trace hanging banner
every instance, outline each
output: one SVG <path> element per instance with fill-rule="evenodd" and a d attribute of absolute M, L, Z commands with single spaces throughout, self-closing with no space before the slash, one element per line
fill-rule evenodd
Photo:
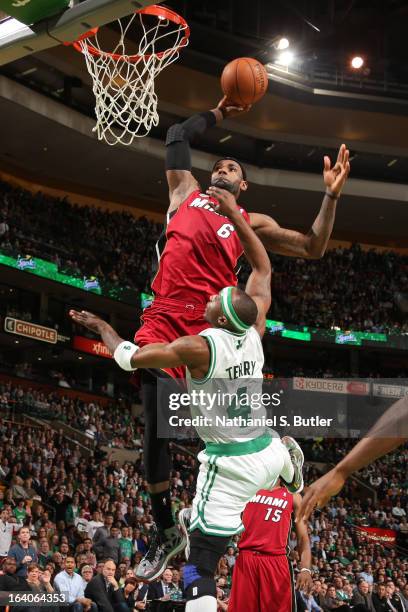
<path fill-rule="evenodd" d="M 394 547 L 396 544 L 396 531 L 394 530 L 380 528 L 366 527 L 358 527 L 358 531 L 361 535 L 365 535 L 367 539 L 379 544 L 386 546 Z"/>
<path fill-rule="evenodd" d="M 327 378 L 327 379 L 297 377 L 293 377 L 293 386 L 294 390 L 305 391 L 330 393 L 341 394 L 364 395 L 368 395 L 370 388 L 369 383 L 359 380 L 339 380 Z"/>
<path fill-rule="evenodd" d="M 97 340 L 93 340 L 85 337 L 79 336 L 74 336 L 72 345 L 74 349 L 82 351 L 96 356 L 108 358 L 113 358 L 111 353 L 103 342 Z"/>

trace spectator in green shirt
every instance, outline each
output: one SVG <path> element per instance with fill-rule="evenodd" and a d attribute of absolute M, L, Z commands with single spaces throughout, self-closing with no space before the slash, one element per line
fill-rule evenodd
<path fill-rule="evenodd" d="M 129 528 L 125 526 L 121 530 L 121 537 L 119 540 L 119 544 L 121 552 L 121 558 L 126 558 L 130 559 L 132 557 L 133 549 L 132 539 L 129 535 Z"/>
<path fill-rule="evenodd" d="M 24 499 L 19 499 L 17 503 L 17 505 L 13 510 L 13 514 L 15 517 L 18 523 L 24 523 L 24 521 L 27 515 L 27 512 L 25 508 L 25 503 Z"/>
<path fill-rule="evenodd" d="M 75 524 L 75 520 L 79 515 L 80 511 L 79 504 L 79 494 L 75 493 L 73 496 L 72 501 L 67 507 L 65 514 L 65 521 L 67 526 Z"/>
<path fill-rule="evenodd" d="M 343 579 L 339 576 L 335 576 L 333 580 L 334 586 L 336 590 L 336 597 L 339 601 L 348 602 L 349 600 L 348 594 L 346 592 L 343 587 Z"/>
<path fill-rule="evenodd" d="M 41 569 L 45 569 L 47 564 L 52 558 L 52 554 L 49 543 L 47 538 L 42 538 L 39 543 L 38 558 L 38 562 L 41 568 Z"/>

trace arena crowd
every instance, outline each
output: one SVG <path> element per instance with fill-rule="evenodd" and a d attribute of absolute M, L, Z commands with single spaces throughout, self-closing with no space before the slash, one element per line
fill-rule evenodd
<path fill-rule="evenodd" d="M 57 264 L 59 270 L 80 277 L 96 277 L 100 283 L 142 291 L 149 291 L 151 264 L 155 251 L 155 244 L 162 230 L 162 226 L 143 217 L 137 218 L 126 212 L 110 212 L 94 207 L 80 206 L 39 193 L 35 194 L 0 182 L 0 253 L 16 256 L 27 254 L 49 260 Z M 322 260 L 309 260 L 271 256 L 274 273 L 273 280 L 273 302 L 269 317 L 275 320 L 314 327 L 348 329 L 395 333 L 408 332 L 408 324 L 404 319 L 398 305 L 398 296 L 403 296 L 408 287 L 407 257 L 391 252 L 365 251 L 357 244 L 348 249 L 339 248 L 327 252 Z M 249 269 L 243 265 L 240 280 L 245 281 Z"/>
<path fill-rule="evenodd" d="M 0 590 L 11 588 L 47 592 L 70 589 L 73 612 L 96 611 L 96 607 L 122 612 L 147 608 L 145 603 L 151 599 L 182 599 L 183 558 L 177 558 L 159 580 L 147 587 L 136 579 L 135 570 L 148 545 L 154 529 L 143 464 L 143 423 L 124 409 L 121 417 L 116 410 L 44 393 L 40 399 L 35 392 L 3 383 L 0 387 L 0 408 L 3 419 L 0 424 L 0 556 L 3 563 Z M 367 605 L 368 609 L 404 612 L 408 604 L 408 562 L 406 556 L 408 529 L 407 517 L 408 507 L 408 449 L 404 448 L 374 463 L 358 475 L 373 494 L 373 498 L 353 480 L 322 512 L 314 513 L 309 524 L 312 553 L 313 590 L 297 594 L 298 609 L 326 611 L 336 609 L 348 610 L 358 604 Z M 96 433 L 86 449 L 65 438 L 62 432 L 17 423 L 8 418 L 16 401 L 27 407 L 30 401 L 44 401 L 49 403 L 55 416 L 83 432 L 94 424 Z M 184 453 L 173 451 L 172 504 L 174 516 L 181 508 L 190 506 L 194 495 L 197 461 L 187 447 Z M 239 536 L 234 536 L 220 561 L 217 572 L 219 610 L 227 610 Z M 309 461 L 338 461 L 353 443 L 339 440 L 305 441 L 304 450 Z M 112 430 L 117 437 L 127 439 L 127 446 L 135 450 L 135 459 L 121 463 L 102 452 L 101 445 L 112 437 Z M 387 547 L 366 539 L 364 527 L 384 527 L 397 531 L 397 547 Z M 291 532 L 289 543 L 295 574 L 300 565 L 296 548 L 296 534 Z M 315 463 L 307 463 L 305 470 L 306 483 L 315 480 L 318 475 Z M 110 608 L 100 599 L 108 596 Z"/>
<path fill-rule="evenodd" d="M 75 386 L 66 372 L 49 373 L 57 381 L 61 392 L 0 382 L 0 589 L 49 593 L 69 591 L 70 612 L 123 612 L 148 609 L 149 599 L 183 599 L 183 557 L 175 558 L 159 580 L 147 587 L 136 578 L 135 571 L 155 532 L 143 463 L 144 420 L 133 416 L 127 398 L 87 402 L 74 394 L 65 395 L 61 388 Z M 360 483 L 353 479 L 327 507 L 311 517 L 308 527 L 312 550 L 313 588 L 297 593 L 298 610 L 356 610 L 408 612 L 408 469 L 408 447 L 373 463 L 359 474 Z M 122 212 L 111 212 L 13 188 L 0 183 L 0 254 L 36 256 L 56 263 L 60 271 L 81 277 L 95 276 L 102 284 L 148 292 L 155 243 L 161 232 L 160 224 Z M 407 291 L 407 258 L 392 252 L 367 251 L 356 245 L 329 251 L 322 260 L 312 261 L 271 256 L 274 271 L 271 319 L 314 327 L 407 333 L 408 327 L 401 315 L 395 296 Z M 192 504 L 198 467 L 191 441 L 186 440 L 184 452 L 173 451 L 171 494 L 173 515 Z M 306 457 L 305 480 L 310 483 L 318 477 L 318 463 L 336 462 L 352 447 L 354 440 L 302 440 Z M 239 538 L 233 537 L 219 562 L 216 576 L 219 611 L 227 611 Z M 366 527 L 394 530 L 397 535 L 396 546 L 386 546 L 367 539 Z M 21 413 L 33 414 L 38 411 L 61 423 L 57 429 L 37 427 L 19 420 Z M 316 375 L 323 377 L 348 376 L 341 364 L 332 365 L 326 363 Z M 289 537 L 290 554 L 295 572 L 301 569 L 294 530 Z M 14 374 L 35 380 L 36 373 L 30 363 L 17 364 Z M 64 424 L 85 435 L 82 446 L 63 434 Z M 133 460 L 119 461 L 111 456 L 109 449 L 133 450 Z M 31 311 L 12 310 L 4 314 L 31 321 Z M 311 368 L 288 365 L 291 374 L 308 375 Z M 244 265 L 239 279 L 244 282 L 248 271 Z M 277 374 L 277 368 L 267 366 L 266 373 Z"/>

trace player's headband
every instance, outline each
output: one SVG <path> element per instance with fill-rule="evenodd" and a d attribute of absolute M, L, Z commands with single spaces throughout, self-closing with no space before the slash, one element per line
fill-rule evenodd
<path fill-rule="evenodd" d="M 233 161 L 238 164 L 241 169 L 243 180 L 247 181 L 247 176 L 246 171 L 244 167 L 240 161 L 233 157 L 227 157 L 229 156 L 221 158 L 220 159 L 216 161 L 213 167 L 212 172 L 214 172 L 214 169 L 215 167 L 220 161 L 229 160 Z"/>
<path fill-rule="evenodd" d="M 232 301 L 232 291 L 235 287 L 227 287 L 221 290 L 220 295 L 221 307 L 224 315 L 227 319 L 230 324 L 238 331 L 243 332 L 249 329 L 252 326 L 245 323 L 240 319 L 235 310 Z"/>

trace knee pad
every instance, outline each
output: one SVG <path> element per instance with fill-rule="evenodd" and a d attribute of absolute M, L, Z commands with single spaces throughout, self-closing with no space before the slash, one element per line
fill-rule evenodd
<path fill-rule="evenodd" d="M 216 570 L 219 559 L 225 551 L 225 550 L 230 539 L 230 537 L 224 537 L 207 535 L 196 529 L 190 535 L 190 550 L 189 563 L 197 568 L 200 575 L 208 575 L 213 577 Z"/>
<path fill-rule="evenodd" d="M 213 576 L 202 576 L 190 583 L 187 587 L 185 585 L 185 592 L 187 601 L 198 599 L 202 597 L 207 596 L 216 597 L 216 587 L 215 580 Z"/>
<path fill-rule="evenodd" d="M 196 565 L 190 564 L 192 563 L 187 563 L 183 569 L 183 578 L 184 588 L 187 589 L 192 583 L 197 581 L 197 580 L 201 579 L 201 575 Z"/>

